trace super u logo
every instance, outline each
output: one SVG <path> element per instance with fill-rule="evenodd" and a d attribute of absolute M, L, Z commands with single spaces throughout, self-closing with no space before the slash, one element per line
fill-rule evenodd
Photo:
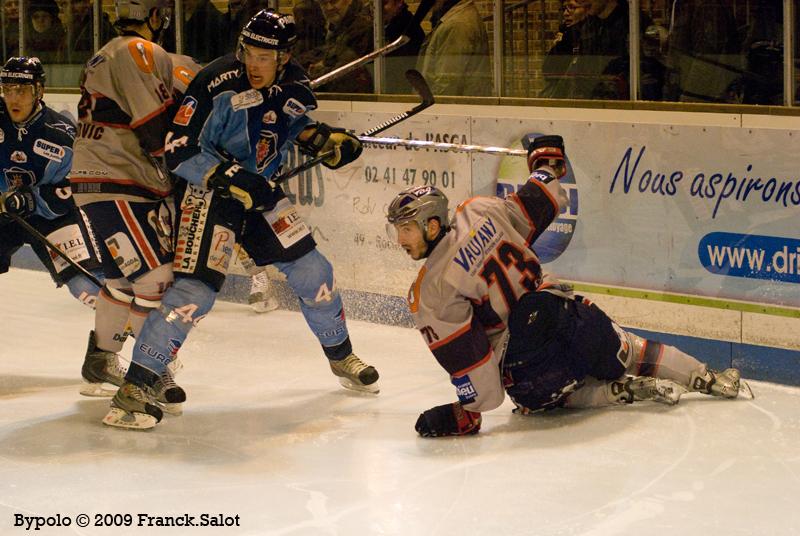
<path fill-rule="evenodd" d="M 568 197 L 567 206 L 536 241 L 534 247 L 537 255 L 542 263 L 550 262 L 558 258 L 567 248 L 575 231 L 578 219 L 579 203 L 578 187 L 576 183 L 574 169 L 567 155 L 565 161 L 567 171 L 565 176 L 559 180 Z M 506 156 L 501 161 L 497 174 L 497 184 L 496 195 L 503 198 L 514 192 L 518 191 L 527 181 L 530 175 L 525 158 Z M 541 133 L 531 133 L 517 138 L 541 136 Z M 510 147 L 517 149 L 522 147 L 521 141 L 517 141 Z"/>

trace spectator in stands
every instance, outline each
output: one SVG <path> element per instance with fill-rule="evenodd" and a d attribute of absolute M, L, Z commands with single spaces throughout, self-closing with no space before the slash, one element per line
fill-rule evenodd
<path fill-rule="evenodd" d="M 306 67 L 312 79 L 327 73 L 336 68 L 371 52 L 373 48 L 373 27 L 372 16 L 368 7 L 360 0 L 318 0 L 326 22 L 326 37 L 322 46 L 309 56 L 311 63 Z M 340 79 L 320 87 L 319 91 L 358 93 L 373 92 L 373 77 L 366 68 L 362 68 Z"/>
<path fill-rule="evenodd" d="M 207 63 L 228 52 L 227 47 L 227 41 L 222 37 L 230 31 L 225 25 L 225 19 L 223 13 L 209 0 L 183 0 L 183 17 L 185 22 L 183 28 L 183 54 L 190 56 L 202 63 Z"/>
<path fill-rule="evenodd" d="M 44 64 L 60 63 L 64 62 L 65 36 L 66 32 L 59 18 L 59 8 L 54 0 L 32 0 L 29 5 L 29 18 L 26 22 L 25 46 L 28 53 L 39 58 Z"/>
<path fill-rule="evenodd" d="M 577 80 L 575 98 L 584 98 L 617 100 L 630 98 L 629 83 L 629 8 L 626 0 L 590 0 L 588 7 L 589 14 L 582 28 L 580 42 L 580 56 L 576 70 Z M 640 53 L 640 97 L 645 100 L 661 100 L 664 83 L 665 68 L 660 58 L 646 55 L 653 47 L 646 47 L 643 38 L 647 35 L 659 35 L 649 30 L 654 24 L 643 12 L 640 16 Z"/>
<path fill-rule="evenodd" d="M 426 78 L 434 94 L 442 95 L 487 96 L 492 94 L 492 80 L 489 61 L 489 40 L 483 21 L 473 0 L 436 0 L 432 10 L 431 20 L 432 30 L 423 43 L 416 67 Z"/>
<path fill-rule="evenodd" d="M 741 82 L 741 101 L 746 104 L 762 104 L 779 105 L 783 104 L 783 56 L 784 52 L 783 33 L 783 2 L 779 0 L 761 0 L 756 2 L 752 18 L 744 42 L 743 48 L 746 59 L 746 69 Z"/>
<path fill-rule="evenodd" d="M 2 34 L 3 32 L 2 47 L 3 59 L 18 55 L 19 45 L 19 16 L 17 0 L 0 0 L 2 3 L 2 10 L 0 13 L 3 19 L 2 24 Z"/>
<path fill-rule="evenodd" d="M 94 45 L 93 10 L 91 0 L 67 0 L 60 3 L 61 11 L 66 29 L 67 55 L 65 60 L 69 63 L 76 63 L 83 64 L 92 56 L 95 50 Z M 116 35 L 107 12 L 101 11 L 99 48 Z"/>
<path fill-rule="evenodd" d="M 664 94 L 665 100 L 687 102 L 718 102 L 735 100 L 735 97 L 726 96 L 726 90 L 742 68 L 741 43 L 738 33 L 731 0 L 673 0 L 666 61 L 667 73 Z"/>
<path fill-rule="evenodd" d="M 304 66 L 313 62 L 313 58 L 310 59 L 309 55 L 313 55 L 323 45 L 325 38 L 326 21 L 322 10 L 317 0 L 300 0 L 294 3 L 293 10 L 297 34 L 297 39 L 292 52 L 293 57 Z"/>
<path fill-rule="evenodd" d="M 415 68 L 418 54 L 425 37 L 424 31 L 409 10 L 405 0 L 383 0 L 384 34 L 384 39 L 386 43 L 392 42 L 402 35 L 407 35 L 411 40 L 405 45 L 387 56 L 386 61 L 384 93 L 409 93 L 411 90 L 404 74 L 407 70 Z"/>
<path fill-rule="evenodd" d="M 581 28 L 588 15 L 588 3 L 582 0 L 566 0 L 563 5 L 563 14 L 562 21 L 555 39 L 544 61 L 542 70 L 546 85 L 540 97 L 549 98 L 569 98 L 575 91 L 571 86 L 574 81 L 574 73 L 570 72 L 572 67 L 577 61 L 580 50 L 580 42 Z"/>

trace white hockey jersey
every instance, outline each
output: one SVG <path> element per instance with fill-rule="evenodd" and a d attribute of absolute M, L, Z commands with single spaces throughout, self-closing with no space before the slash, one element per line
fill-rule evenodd
<path fill-rule="evenodd" d="M 467 410 L 479 412 L 496 408 L 503 402 L 505 395 L 501 374 L 502 345 L 511 309 L 523 294 L 560 283 L 543 272 L 539 261 L 530 246 L 567 204 L 566 193 L 556 179 L 546 184 L 537 179 L 551 179 L 550 175 L 538 170 L 521 189 L 504 200 L 496 197 L 476 197 L 463 202 L 457 207 L 449 231 L 430 254 L 409 292 L 408 301 L 414 321 L 437 360 L 450 375 L 461 403 Z"/>
<path fill-rule="evenodd" d="M 169 110 L 173 100 L 173 66 L 169 55 L 158 45 L 137 36 L 125 35 L 111 40 L 87 63 L 82 76 L 78 132 L 74 147 L 73 168 L 69 177 L 78 205 L 101 200 L 124 199 L 129 200 L 156 199 L 168 196 L 172 188 L 168 176 L 157 164 L 163 153 L 166 128 L 170 121 Z"/>

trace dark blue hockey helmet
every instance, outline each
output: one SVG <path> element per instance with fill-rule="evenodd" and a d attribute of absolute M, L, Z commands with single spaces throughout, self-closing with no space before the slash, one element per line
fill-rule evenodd
<path fill-rule="evenodd" d="M 11 57 L 4 65 L 0 74 L 0 83 L 5 84 L 22 84 L 39 85 L 44 86 L 46 79 L 46 75 L 41 61 L 35 57 Z"/>
<path fill-rule="evenodd" d="M 290 49 L 297 39 L 296 26 L 293 16 L 279 13 L 269 9 L 263 9 L 257 13 L 246 23 L 241 32 L 239 40 L 239 48 L 246 44 L 256 47 L 284 51 Z"/>

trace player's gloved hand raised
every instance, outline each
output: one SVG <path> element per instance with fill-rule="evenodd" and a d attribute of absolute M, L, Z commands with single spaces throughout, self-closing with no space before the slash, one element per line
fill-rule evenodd
<path fill-rule="evenodd" d="M 555 178 L 560 178 L 566 175 L 565 152 L 563 137 L 556 135 L 547 135 L 545 136 L 539 136 L 529 143 L 527 160 L 529 172 L 533 172 L 543 167 L 549 167 L 555 174 Z"/>
<path fill-rule="evenodd" d="M 32 214 L 36 209 L 36 202 L 33 192 L 27 187 L 22 187 L 18 189 L 3 193 L 0 199 L 0 213 L 4 213 L 14 214 L 24 218 Z"/>
<path fill-rule="evenodd" d="M 439 437 L 459 435 L 469 435 L 478 433 L 481 425 L 481 413 L 473 412 L 464 409 L 459 402 L 455 402 L 431 408 L 420 415 L 415 426 L 416 431 L 423 437 Z"/>
<path fill-rule="evenodd" d="M 280 199 L 279 193 L 275 191 L 265 177 L 247 170 L 235 163 L 221 163 L 216 168 L 205 184 L 210 188 L 222 195 L 231 197 L 243 204 L 245 209 L 251 211 L 266 211 L 272 209 Z"/>
<path fill-rule="evenodd" d="M 332 155 L 323 161 L 323 165 L 331 169 L 337 169 L 344 166 L 357 159 L 360 155 L 363 149 L 361 142 L 354 134 L 344 129 L 330 126 L 323 122 L 307 126 L 298 138 L 297 142 L 304 153 L 313 156 L 323 153 L 333 151 Z"/>
<path fill-rule="evenodd" d="M 361 142 L 355 135 L 343 129 L 337 128 L 332 128 L 331 134 L 324 146 L 322 148 L 322 152 L 334 151 L 334 155 L 322 162 L 327 167 L 331 169 L 337 169 L 351 163 L 359 157 L 363 149 Z"/>

